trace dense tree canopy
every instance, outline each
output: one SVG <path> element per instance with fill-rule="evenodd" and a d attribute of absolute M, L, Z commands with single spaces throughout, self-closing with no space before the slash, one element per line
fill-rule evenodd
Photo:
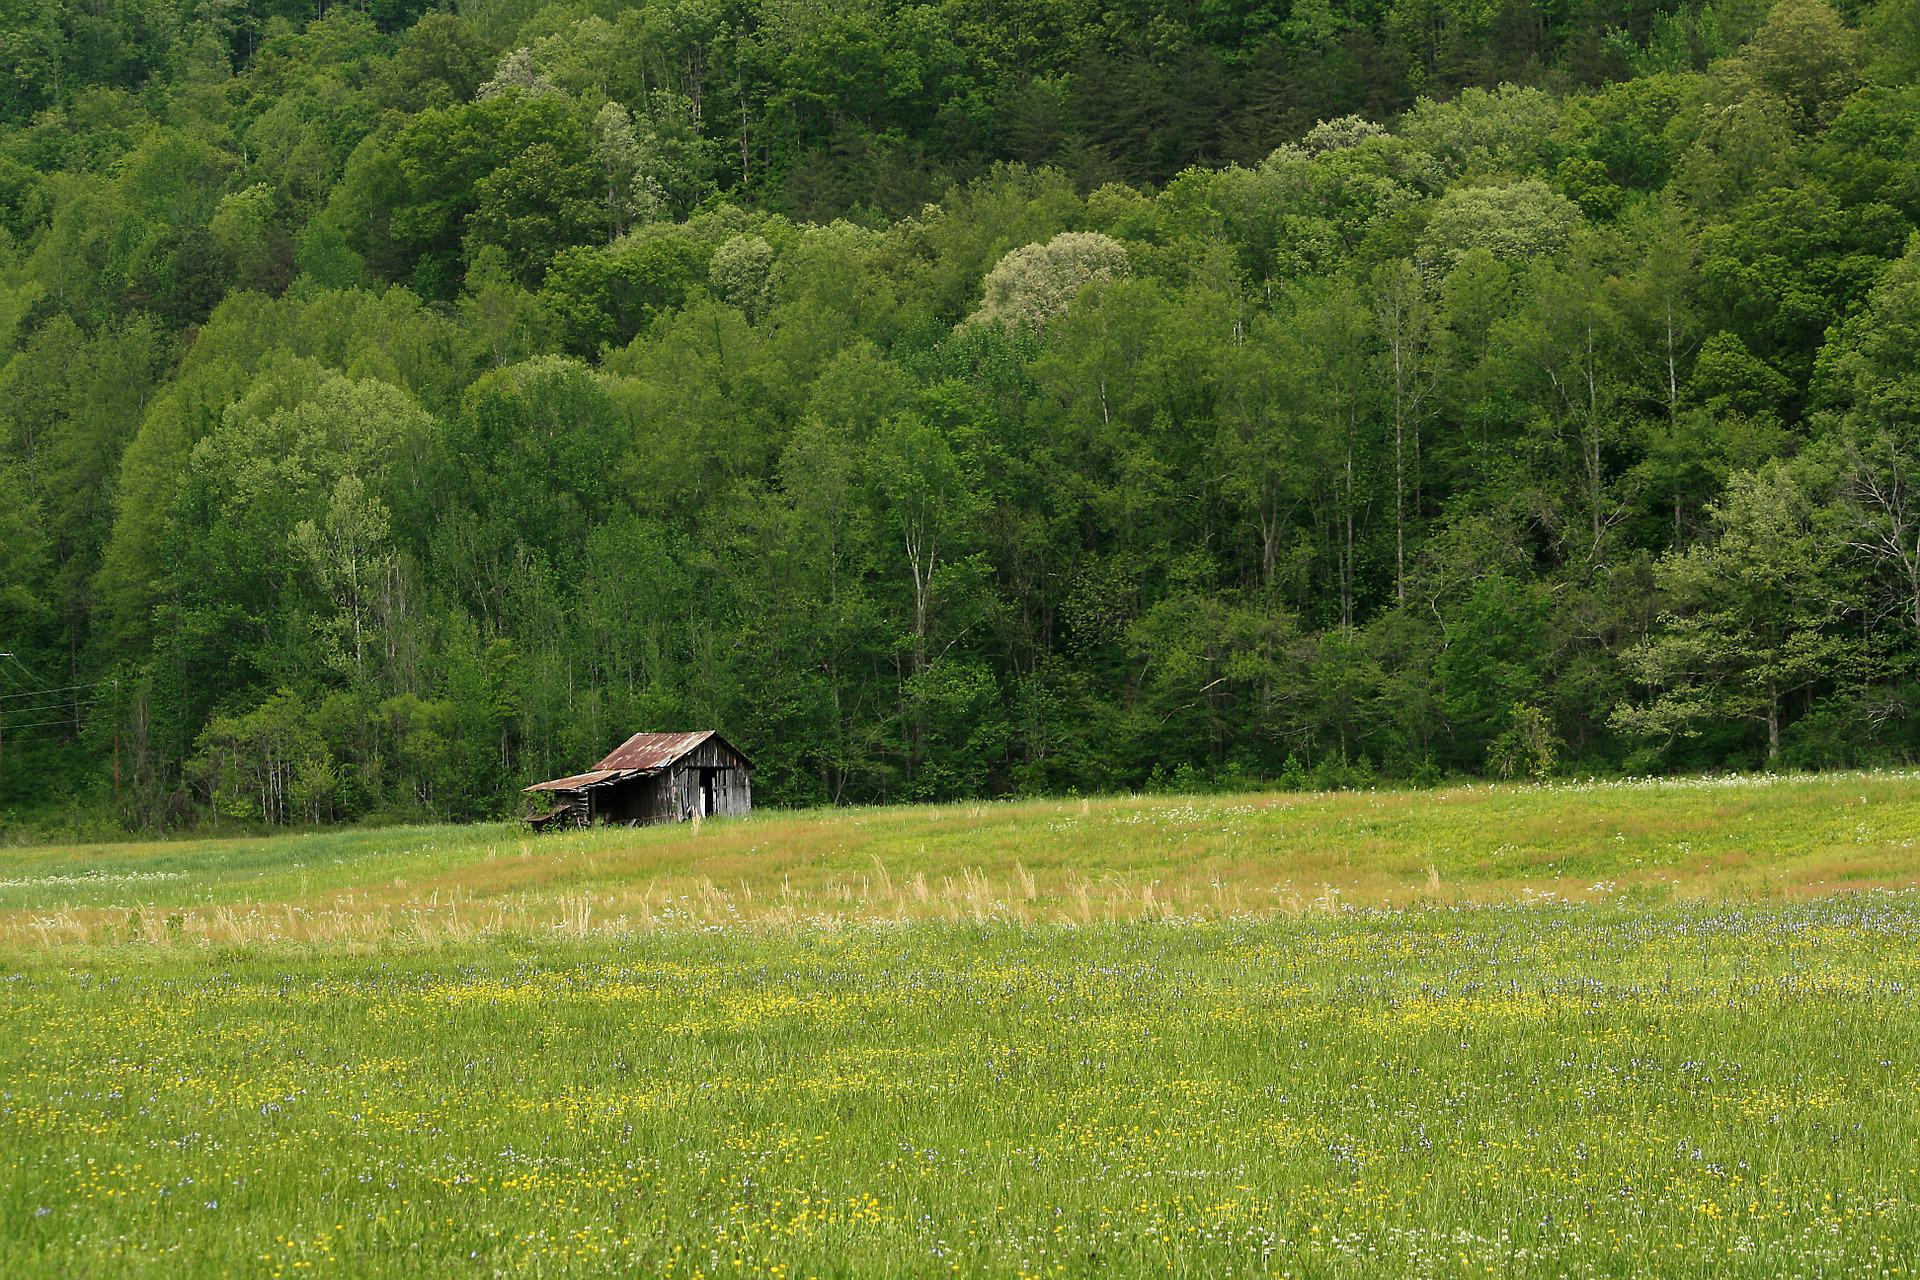
<path fill-rule="evenodd" d="M 1045 5 L 476 0 L 461 5 L 135 2 L 112 7 L 17 4 L 0 17 L 0 832 L 510 813 L 519 784 L 591 761 L 629 729 L 719 726 L 759 761 L 759 796 L 790 804 L 1097 789 L 1905 761 L 1920 743 L 1920 5 L 1747 0 L 1667 5 L 1389 4 Z"/>

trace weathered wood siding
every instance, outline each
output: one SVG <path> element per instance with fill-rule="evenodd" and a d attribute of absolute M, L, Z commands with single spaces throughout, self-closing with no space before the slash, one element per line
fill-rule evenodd
<path fill-rule="evenodd" d="M 676 812 L 683 818 L 690 818 L 701 811 L 702 794 L 700 774 L 702 770 L 714 770 L 712 816 L 721 817 L 746 815 L 751 809 L 750 782 L 744 760 L 719 740 L 708 740 L 674 765 Z"/>
<path fill-rule="evenodd" d="M 611 822 L 646 823 L 671 819 L 671 810 L 666 799 L 668 778 L 664 775 L 634 779 L 626 783 L 595 789 L 592 794 L 597 796 L 595 815 Z"/>
<path fill-rule="evenodd" d="M 744 768 L 728 767 L 715 776 L 716 816 L 743 816 L 751 811 L 750 775 Z"/>
<path fill-rule="evenodd" d="M 751 811 L 750 786 L 745 769 L 734 766 L 704 766 L 713 769 L 713 808 L 706 816 L 742 816 Z M 702 804 L 701 767 L 676 765 L 670 775 L 670 786 L 664 790 L 669 799 L 664 809 L 663 820 L 688 820 L 700 813 Z"/>

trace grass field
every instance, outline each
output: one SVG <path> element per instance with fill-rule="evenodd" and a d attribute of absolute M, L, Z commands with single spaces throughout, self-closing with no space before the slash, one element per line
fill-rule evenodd
<path fill-rule="evenodd" d="M 501 826 L 0 852 L 0 1275 L 1225 1276 L 1908 1275 L 1920 1254 L 1920 777 L 1840 777 L 1307 796 L 1168 798 L 779 815 L 687 828 L 532 839 Z"/>

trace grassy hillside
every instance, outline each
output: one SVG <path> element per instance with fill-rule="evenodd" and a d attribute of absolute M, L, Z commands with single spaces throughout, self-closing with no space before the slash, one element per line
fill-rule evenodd
<path fill-rule="evenodd" d="M 663 934 L 353 954 L 187 948 L 35 966 L 0 996 L 0 1272 L 10 1276 L 1302 1276 L 1896 1276 L 1920 1251 L 1913 1090 L 1920 1077 L 1920 918 L 1911 899 L 1873 895 L 1771 907 L 1574 908 L 1324 915 L 1229 925 L 961 926 Z"/>
<path fill-rule="evenodd" d="M 0 1273 L 9 1277 L 392 1276 L 1895 1276 L 1920 1254 L 1920 1121 L 1920 895 L 1896 890 L 1919 875 L 1920 778 L 1844 777 L 1370 794 L 1166 798 L 764 816 L 731 824 L 534 839 L 505 828 L 434 828 L 0 854 Z"/>
<path fill-rule="evenodd" d="M 1475 786 L 1429 791 L 1101 799 L 763 814 L 742 822 L 539 836 L 506 825 L 341 831 L 265 838 L 24 849 L 0 854 L 0 940 L 17 943 L 190 939 L 225 941 L 375 939 L 395 935 L 460 938 L 501 930 L 592 932 L 691 923 L 905 920 L 1072 922 L 1168 917 L 1241 918 L 1351 905 L 1513 901 L 1537 896 L 1581 900 L 1804 896 L 1848 887 L 1907 886 L 1920 877 L 1920 780 L 1911 774 L 1867 773 L 1523 787 Z"/>

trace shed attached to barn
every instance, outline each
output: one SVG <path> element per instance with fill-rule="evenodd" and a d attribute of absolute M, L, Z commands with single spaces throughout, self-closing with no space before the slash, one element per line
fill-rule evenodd
<path fill-rule="evenodd" d="M 586 826 L 597 820 L 635 825 L 688 820 L 692 818 L 745 815 L 751 809 L 750 761 L 715 731 L 698 732 L 634 734 L 587 772 L 533 784 L 524 791 L 552 795 L 553 810 L 532 820 L 537 830 L 553 826 Z"/>

